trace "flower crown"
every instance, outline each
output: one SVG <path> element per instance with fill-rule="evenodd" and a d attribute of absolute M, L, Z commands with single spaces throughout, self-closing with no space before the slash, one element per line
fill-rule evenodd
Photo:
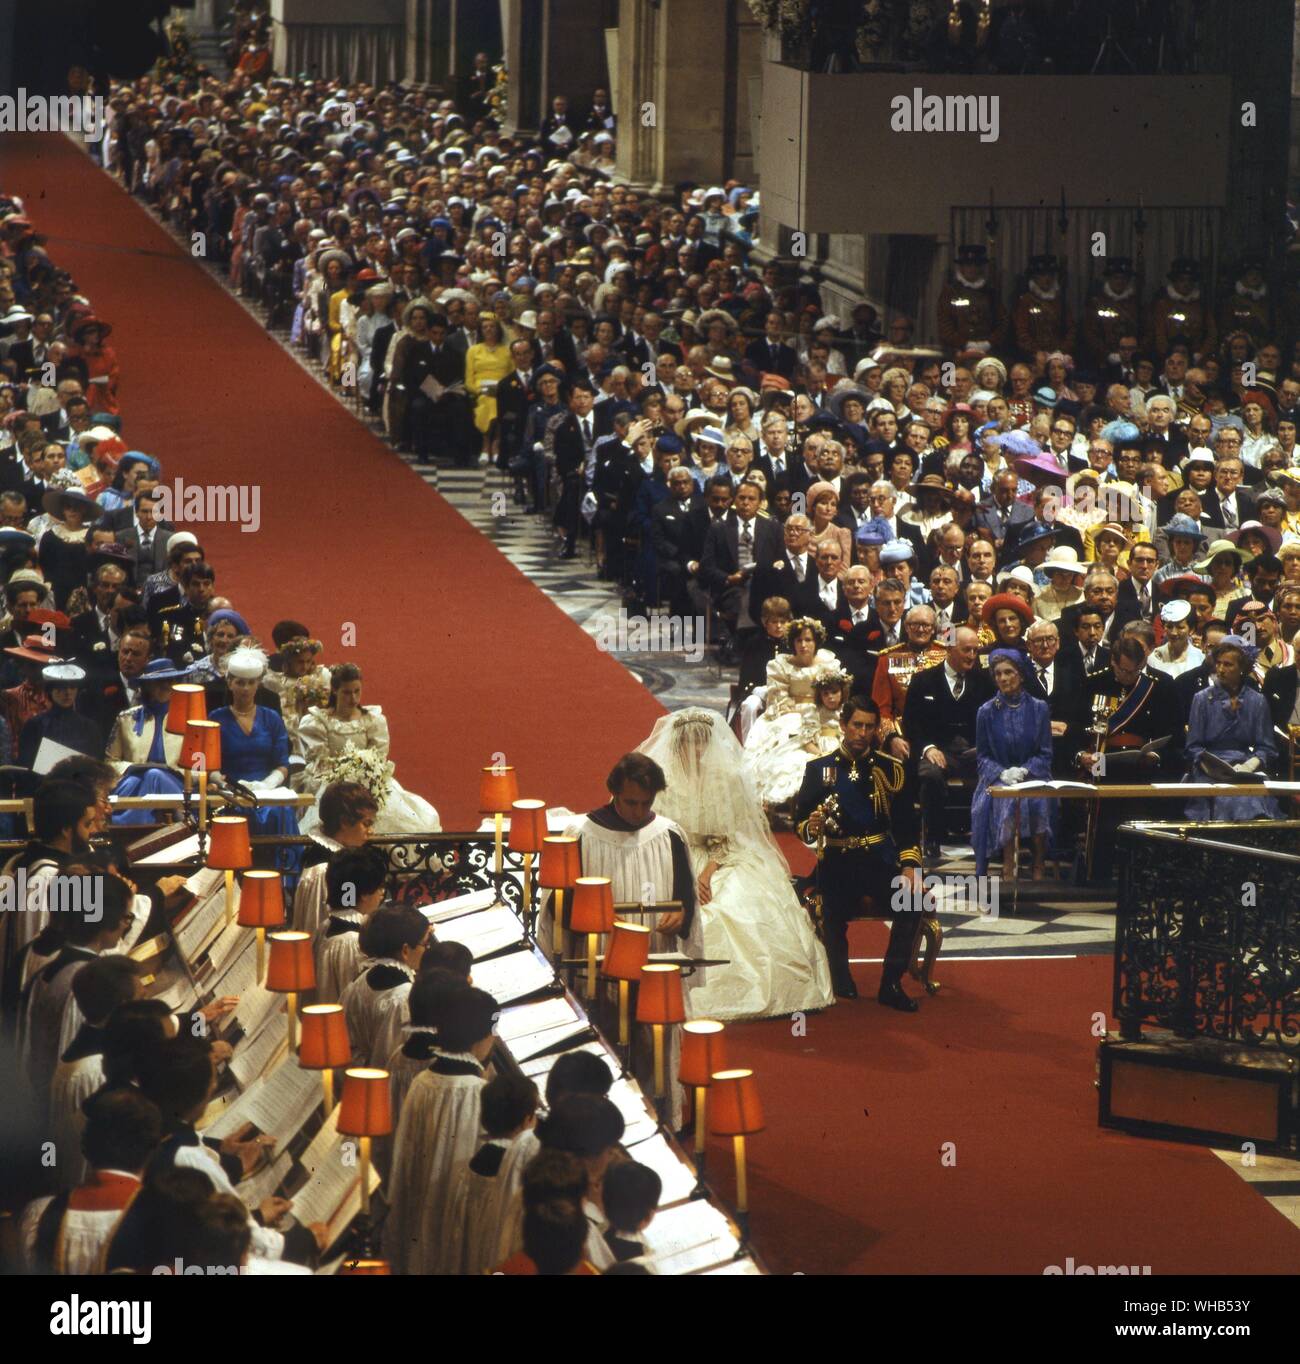
<path fill-rule="evenodd" d="M 848 687 L 851 680 L 850 676 L 840 667 L 829 665 L 818 670 L 813 679 L 814 691 L 832 687 L 838 687 L 842 690 Z"/>
<path fill-rule="evenodd" d="M 806 629 L 811 630 L 819 647 L 825 643 L 827 636 L 827 631 L 821 621 L 813 617 L 804 616 L 792 619 L 785 629 L 784 640 L 787 649 L 793 652 L 794 644 L 801 632 Z"/>

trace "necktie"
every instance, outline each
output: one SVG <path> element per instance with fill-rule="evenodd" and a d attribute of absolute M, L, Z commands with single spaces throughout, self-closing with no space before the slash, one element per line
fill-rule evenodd
<path fill-rule="evenodd" d="M 590 444 L 592 438 L 591 423 L 590 416 L 583 418 L 582 425 L 583 440 L 586 444 Z"/>
<path fill-rule="evenodd" d="M 1048 691 L 1047 673 L 1045 667 L 1038 667 L 1037 671 L 1039 680 L 1044 692 Z"/>
<path fill-rule="evenodd" d="M 798 556 L 792 561 L 796 577 L 798 582 L 803 583 L 806 570 L 804 561 L 802 556 Z"/>
<path fill-rule="evenodd" d="M 751 523 L 745 521 L 742 531 L 742 542 L 747 548 L 752 546 L 752 536 Z"/>
<path fill-rule="evenodd" d="M 1237 527 L 1237 516 L 1235 506 L 1226 499 L 1222 502 L 1225 528 L 1234 529 Z"/>
<path fill-rule="evenodd" d="M 960 675 L 955 678 L 952 690 L 954 699 L 960 699 L 964 689 L 964 678 Z"/>
<path fill-rule="evenodd" d="M 1150 594 L 1149 587 L 1144 585 L 1139 594 L 1139 599 L 1141 611 L 1144 615 L 1148 613 L 1150 609 Z"/>

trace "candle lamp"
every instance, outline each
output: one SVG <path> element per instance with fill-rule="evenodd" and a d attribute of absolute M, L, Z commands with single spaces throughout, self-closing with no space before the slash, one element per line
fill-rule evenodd
<path fill-rule="evenodd" d="M 207 788 L 209 772 L 220 770 L 221 756 L 220 727 L 215 721 L 187 719 L 184 732 L 180 757 L 182 767 L 189 772 L 197 771 L 199 780 L 199 832 L 201 850 L 207 836 Z"/>
<path fill-rule="evenodd" d="M 245 817 L 224 816 L 213 819 L 211 827 L 211 838 L 207 854 L 206 864 L 209 868 L 223 870 L 225 874 L 226 922 L 231 922 L 234 912 L 234 879 L 236 871 L 246 871 L 252 867 L 252 855 L 248 821 Z M 200 769 L 201 784 L 205 776 L 204 770 Z"/>
<path fill-rule="evenodd" d="M 518 798 L 518 784 L 516 771 L 512 766 L 495 765 L 483 768 L 480 783 L 479 807 L 482 814 L 490 814 L 494 817 L 495 872 L 498 882 L 498 896 L 500 892 L 500 880 L 503 875 L 503 825 L 504 815 L 511 810 L 512 805 Z"/>
<path fill-rule="evenodd" d="M 547 836 L 543 840 L 538 876 L 539 887 L 552 890 L 554 919 L 553 947 L 557 964 L 563 955 L 563 903 L 565 890 L 573 886 L 581 872 L 580 843 L 575 836 Z"/>
<path fill-rule="evenodd" d="M 570 926 L 574 933 L 587 933 L 587 960 L 586 999 L 594 999 L 596 994 L 598 944 L 600 935 L 612 931 L 614 924 L 612 881 L 606 877 L 577 877 L 574 884 L 574 892 L 570 915 Z"/>
<path fill-rule="evenodd" d="M 188 720 L 203 721 L 207 719 L 206 689 L 200 685 L 180 683 L 173 686 L 164 728 L 167 733 L 184 736 L 186 732 Z M 185 799 L 188 806 L 192 790 L 192 769 L 182 761 L 182 768 Z"/>
<path fill-rule="evenodd" d="M 525 799 L 512 802 L 510 816 L 509 846 L 512 851 L 522 854 L 524 868 L 523 891 L 523 904 L 525 939 L 534 931 L 533 858 L 540 853 L 547 830 L 546 807 L 544 800 Z"/>
<path fill-rule="evenodd" d="M 324 1110 L 327 1117 L 334 1108 L 333 1083 L 335 1069 L 347 1067 L 351 1059 L 350 1043 L 342 1006 L 337 1004 L 305 1006 L 302 1011 L 298 1058 L 301 1068 L 321 1070 L 324 1090 Z"/>
<path fill-rule="evenodd" d="M 680 965 L 673 963 L 650 962 L 644 966 L 641 973 L 635 1015 L 637 1022 L 651 1024 L 653 1030 L 655 1099 L 662 1120 L 662 1110 L 666 1096 L 664 1053 L 664 1027 L 685 1021 L 685 1014 Z"/>
<path fill-rule="evenodd" d="M 269 991 L 287 994 L 287 1033 L 290 1053 L 296 1053 L 296 1011 L 298 994 L 315 989 L 316 981 L 311 934 L 297 931 L 287 931 L 270 934 L 270 956 L 265 987 Z"/>
<path fill-rule="evenodd" d="M 707 1156 L 707 1097 L 714 1073 L 726 1067 L 724 1025 L 716 1020 L 693 1020 L 682 1025 L 678 1076 L 680 1083 L 694 1089 L 694 1152 L 699 1179 L 693 1196 L 705 1196 L 703 1179 Z"/>
<path fill-rule="evenodd" d="M 747 1136 L 764 1130 L 765 1125 L 754 1073 L 749 1069 L 731 1069 L 714 1073 L 712 1079 L 711 1130 L 715 1135 L 732 1136 L 735 1157 L 737 1222 L 741 1230 L 741 1245 L 738 1254 L 746 1249 L 749 1233 L 747 1174 L 745 1140 Z"/>
<path fill-rule="evenodd" d="M 390 1090 L 390 1072 L 379 1068 L 350 1068 L 345 1071 L 344 1085 L 337 1126 L 339 1134 L 360 1137 L 361 1175 L 361 1215 L 367 1225 L 370 1211 L 369 1178 L 372 1138 L 390 1135 L 393 1130 Z M 368 1238 L 368 1224 L 363 1234 Z"/>
<path fill-rule="evenodd" d="M 267 928 L 280 928 L 285 924 L 284 899 L 281 874 L 275 871 L 247 870 L 243 876 L 237 921 L 241 926 L 255 928 L 257 937 L 257 980 L 261 982 L 265 973 L 265 945 Z M 234 870 L 226 870 L 226 877 L 233 878 Z"/>
<path fill-rule="evenodd" d="M 619 982 L 619 1046 L 626 1052 L 630 1045 L 629 996 L 631 983 L 640 980 L 642 970 L 648 959 L 652 929 L 647 925 L 615 921 L 601 969 L 604 975 Z M 626 1054 L 623 1059 L 626 1067 L 627 1061 Z"/>

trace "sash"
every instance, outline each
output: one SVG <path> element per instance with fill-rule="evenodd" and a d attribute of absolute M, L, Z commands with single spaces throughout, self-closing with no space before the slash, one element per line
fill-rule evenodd
<path fill-rule="evenodd" d="M 1135 719 L 1149 700 L 1155 685 L 1155 678 L 1143 673 L 1123 701 L 1110 716 L 1108 722 L 1108 738 L 1120 734 L 1129 723 Z"/>

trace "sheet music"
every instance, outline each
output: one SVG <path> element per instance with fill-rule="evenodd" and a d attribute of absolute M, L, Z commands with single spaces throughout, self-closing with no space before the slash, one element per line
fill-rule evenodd
<path fill-rule="evenodd" d="M 565 807 L 553 807 L 546 810 L 547 834 L 560 835 L 581 816 Z M 483 818 L 476 832 L 493 834 L 495 830 L 494 819 L 490 816 Z M 508 835 L 511 817 L 507 814 L 503 818 L 503 829 Z"/>
<path fill-rule="evenodd" d="M 582 1021 L 566 998 L 560 997 L 517 1006 L 503 1010 L 498 1021 L 496 1032 L 514 1054 L 527 1053 L 526 1042 L 548 1031 Z"/>
<path fill-rule="evenodd" d="M 207 951 L 207 964 L 213 972 L 221 973 L 232 959 L 232 954 L 241 949 L 254 930 L 240 926 L 236 920 L 224 926 Z"/>
<path fill-rule="evenodd" d="M 638 1085 L 624 1078 L 618 1078 L 614 1083 L 608 1095 L 609 1100 L 616 1106 L 624 1118 L 625 1130 L 622 1142 L 623 1146 L 631 1146 L 652 1136 L 657 1130 L 657 1119 L 647 1108 L 646 1101 Z"/>
<path fill-rule="evenodd" d="M 755 1261 L 747 1256 L 740 1259 L 735 1259 L 703 1272 L 707 1275 L 760 1275 L 761 1271 Z"/>
<path fill-rule="evenodd" d="M 287 1054 L 269 1073 L 259 1078 L 211 1124 L 207 1135 L 219 1138 L 228 1137 L 250 1121 L 261 1133 L 274 1136 L 279 1144 L 285 1144 L 298 1132 L 322 1100 L 322 1080 L 319 1072 L 303 1069 Z"/>
<path fill-rule="evenodd" d="M 266 1198 L 275 1193 L 287 1176 L 292 1166 L 292 1158 L 288 1151 L 283 1151 L 274 1157 L 270 1164 L 236 1186 L 236 1191 L 241 1199 L 250 1210 L 255 1208 Z"/>
<path fill-rule="evenodd" d="M 329 1226 L 329 1241 L 333 1242 L 360 1210 L 360 1167 L 354 1139 L 340 1137 L 337 1131 L 338 1109 L 334 1109 L 301 1157 L 300 1163 L 310 1177 L 295 1196 L 292 1205 L 293 1216 L 301 1223 L 322 1222 Z M 380 1179 L 372 1164 L 369 1182 L 371 1194 L 379 1187 Z M 348 1160 L 344 1159 L 344 1141 L 354 1143 L 353 1153 Z"/>
<path fill-rule="evenodd" d="M 196 833 L 140 858 L 134 865 L 142 867 L 177 865 L 199 859 L 200 855 L 199 839 Z"/>
<path fill-rule="evenodd" d="M 565 1052 L 553 1053 L 524 1062 L 520 1066 L 522 1073 L 544 1089 L 546 1080 L 560 1055 L 569 1054 Z M 617 1072 L 618 1065 L 605 1046 L 598 1041 L 591 1041 L 573 1049 L 598 1056 L 610 1065 L 611 1072 Z"/>
<path fill-rule="evenodd" d="M 287 1030 L 276 1017 L 268 1017 L 255 1035 L 243 1038 L 235 1048 L 229 1064 L 230 1071 L 241 1090 L 246 1090 L 267 1070 L 279 1051 L 287 1046 Z"/>
<path fill-rule="evenodd" d="M 150 991 L 150 998 L 162 1000 L 173 1013 L 192 1012 L 198 1005 L 198 996 L 194 986 L 182 968 L 178 966 L 170 966 L 157 977 L 154 988 Z"/>
<path fill-rule="evenodd" d="M 441 900 L 419 907 L 421 911 L 431 923 L 436 924 L 490 907 L 496 899 L 494 890 L 489 888 L 475 891 Z"/>
<path fill-rule="evenodd" d="M 234 956 L 222 975 L 211 983 L 213 996 L 233 995 L 239 997 L 239 1004 L 229 1017 L 247 1035 L 254 1035 L 273 1013 L 278 1014 L 283 1002 L 283 996 L 266 990 L 257 980 L 255 939 L 250 931 L 243 950 Z"/>
<path fill-rule="evenodd" d="M 186 914 L 178 926 L 174 927 L 173 932 L 177 947 L 188 963 L 193 964 L 203 950 L 223 929 L 226 904 L 224 887 L 214 892 L 207 892 Z M 232 899 L 233 908 L 232 915 L 237 912 L 237 893 Z"/>
<path fill-rule="evenodd" d="M 552 985 L 555 979 L 554 969 L 532 949 L 521 949 L 516 952 L 475 966 L 473 972 L 474 986 L 487 992 L 501 1005 L 506 1005 Z"/>
<path fill-rule="evenodd" d="M 46 737 L 41 740 L 32 764 L 32 771 L 39 776 L 47 775 L 53 767 L 66 758 L 79 757 L 79 752 Z"/>
<path fill-rule="evenodd" d="M 461 943 L 471 951 L 475 960 L 507 947 L 521 943 L 523 927 L 514 911 L 505 906 L 497 906 L 447 922 L 440 923 L 434 931 L 438 941 L 452 941 Z"/>
<path fill-rule="evenodd" d="M 657 1273 L 684 1274 L 729 1260 L 739 1247 L 739 1242 L 731 1232 L 726 1217 L 707 1201 L 700 1199 L 658 1212 L 642 1235 Z"/>
<path fill-rule="evenodd" d="M 693 1169 L 684 1163 L 662 1135 L 657 1135 L 636 1145 L 635 1157 L 640 1163 L 650 1166 L 660 1175 L 663 1185 L 659 1206 L 664 1208 L 689 1198 L 695 1186 L 696 1178 Z"/>

